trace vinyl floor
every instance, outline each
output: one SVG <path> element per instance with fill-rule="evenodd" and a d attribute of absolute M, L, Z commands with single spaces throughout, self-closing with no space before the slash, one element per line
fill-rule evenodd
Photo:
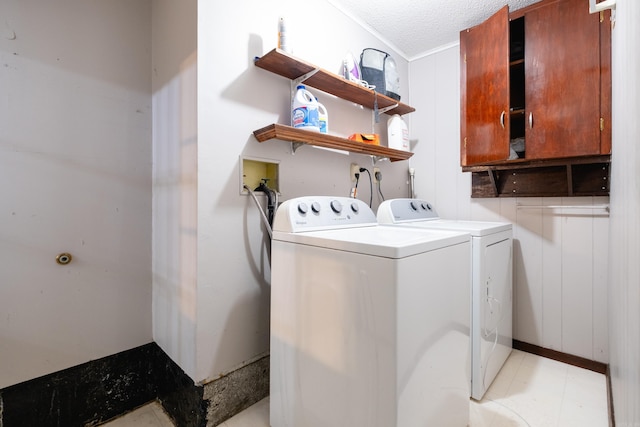
<path fill-rule="evenodd" d="M 513 351 L 482 400 L 478 401 L 470 400 L 470 427 L 608 427 L 608 418 L 606 380 L 604 375 L 517 350 Z M 153 402 L 119 418 L 102 425 L 108 427 L 175 427 L 158 402 Z M 267 397 L 223 423 L 220 427 L 269 427 L 269 398 Z"/>

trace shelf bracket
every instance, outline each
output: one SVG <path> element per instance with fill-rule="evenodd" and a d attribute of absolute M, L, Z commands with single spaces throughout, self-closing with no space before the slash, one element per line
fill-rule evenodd
<path fill-rule="evenodd" d="M 496 174 L 495 176 L 496 171 L 494 169 L 490 169 L 487 171 L 495 197 L 499 197 L 498 183 L 497 185 Z"/>
<path fill-rule="evenodd" d="M 377 156 L 373 155 L 371 156 L 372 160 L 372 164 L 375 165 L 376 165 L 378 161 L 384 161 L 389 160 L 389 158 L 385 156 Z"/>
<path fill-rule="evenodd" d="M 302 145 L 306 145 L 305 144 L 301 142 L 291 141 L 291 144 L 292 154 L 296 154 L 295 153 L 299 147 L 304 146 Z"/>
<path fill-rule="evenodd" d="M 379 113 L 385 113 L 390 110 L 397 108 L 399 105 L 399 103 L 395 103 L 397 104 L 392 105 L 382 108 L 379 109 Z"/>
<path fill-rule="evenodd" d="M 573 188 L 573 177 L 572 166 L 571 164 L 567 164 L 566 169 L 567 176 L 568 196 L 570 197 L 574 195 Z"/>
<path fill-rule="evenodd" d="M 321 69 L 319 68 L 315 68 L 315 69 L 298 77 L 298 78 L 292 80 L 291 83 L 292 93 L 293 93 L 299 84 L 300 84 L 317 73 Z"/>

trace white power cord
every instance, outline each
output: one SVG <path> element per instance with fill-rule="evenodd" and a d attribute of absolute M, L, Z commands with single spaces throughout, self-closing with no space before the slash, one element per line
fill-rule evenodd
<path fill-rule="evenodd" d="M 410 167 L 409 169 L 410 185 L 410 192 L 409 197 L 411 198 L 415 198 L 415 169 Z"/>

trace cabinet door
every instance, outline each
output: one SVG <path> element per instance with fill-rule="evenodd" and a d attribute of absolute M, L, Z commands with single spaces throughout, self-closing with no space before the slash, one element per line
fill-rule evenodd
<path fill-rule="evenodd" d="M 461 32 L 460 36 L 461 50 L 461 165 L 465 166 L 509 159 L 509 24 L 508 7 L 506 6 L 497 13 L 480 25 Z"/>
<path fill-rule="evenodd" d="M 600 133 L 600 26 L 598 14 L 590 14 L 584 0 L 566 0 L 553 3 L 525 13 L 525 67 L 526 127 L 525 138 L 527 159 L 539 159 L 601 154 Z"/>

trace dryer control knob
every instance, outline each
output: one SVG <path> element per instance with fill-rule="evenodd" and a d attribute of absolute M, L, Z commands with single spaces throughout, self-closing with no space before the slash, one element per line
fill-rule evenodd
<path fill-rule="evenodd" d="M 321 209 L 321 207 L 320 203 L 316 202 L 313 202 L 311 206 L 312 211 L 315 213 L 319 213 Z"/>
<path fill-rule="evenodd" d="M 341 203 L 337 200 L 332 200 L 330 204 L 331 208 L 335 213 L 339 213 L 342 211 L 342 207 Z"/>
<path fill-rule="evenodd" d="M 414 211 L 418 211 L 418 206 L 416 202 L 415 201 L 411 201 L 410 204 L 411 209 Z"/>
<path fill-rule="evenodd" d="M 354 203 L 351 203 L 351 209 L 354 213 L 358 213 L 359 211 L 359 207 L 357 203 L 356 202 L 352 202 Z"/>
<path fill-rule="evenodd" d="M 298 204 L 298 212 L 302 214 L 306 214 L 308 211 L 308 206 L 306 205 L 307 204 L 302 202 Z"/>

